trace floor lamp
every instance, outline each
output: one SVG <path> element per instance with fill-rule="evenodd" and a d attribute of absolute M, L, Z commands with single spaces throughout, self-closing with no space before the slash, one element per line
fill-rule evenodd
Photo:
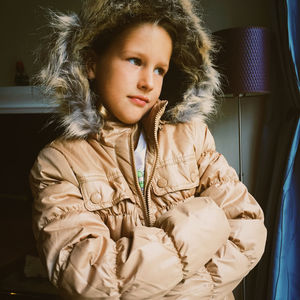
<path fill-rule="evenodd" d="M 222 92 L 226 95 L 230 95 L 237 99 L 238 107 L 238 130 L 239 152 L 239 178 L 243 182 L 243 161 L 241 145 L 242 145 L 242 118 L 241 99 L 248 96 L 267 94 L 270 90 L 269 77 L 269 32 L 267 28 L 261 27 L 241 27 L 237 28 L 231 28 L 215 32 L 214 34 L 216 41 L 220 46 L 220 50 L 217 55 L 216 65 L 223 77 L 222 86 Z M 243 299 L 246 300 L 246 284 L 244 278 L 242 285 L 242 289 Z"/>

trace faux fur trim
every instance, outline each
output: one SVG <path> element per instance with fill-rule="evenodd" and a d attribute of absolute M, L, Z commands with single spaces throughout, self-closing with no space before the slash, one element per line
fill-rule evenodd
<path fill-rule="evenodd" d="M 215 103 L 214 96 L 219 87 L 219 77 L 212 64 L 211 57 L 213 50 L 212 42 L 202 26 L 198 11 L 196 15 L 192 1 L 188 0 L 85 0 L 80 14 L 63 14 L 50 12 L 50 22 L 51 32 L 49 36 L 49 42 L 46 47 L 48 51 L 47 59 L 38 77 L 37 83 L 45 87 L 45 92 L 56 99 L 59 104 L 60 124 L 64 129 L 64 137 L 69 138 L 85 138 L 91 134 L 97 133 L 103 124 L 103 119 L 96 104 L 96 96 L 91 92 L 86 69 L 86 54 L 96 36 L 120 23 L 125 24 L 128 17 L 137 17 L 150 21 L 164 18 L 178 29 L 178 33 L 173 50 L 172 61 L 177 71 L 169 71 L 165 78 L 167 82 L 169 77 L 179 79 L 180 88 L 175 92 L 173 87 L 168 88 L 173 91 L 171 95 L 167 90 L 161 94 L 170 102 L 162 118 L 171 123 L 186 122 L 196 117 L 205 120 L 214 110 Z M 169 81 L 172 86 L 172 80 Z"/>

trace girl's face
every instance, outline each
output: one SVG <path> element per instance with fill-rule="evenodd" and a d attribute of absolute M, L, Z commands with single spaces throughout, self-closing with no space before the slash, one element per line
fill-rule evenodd
<path fill-rule="evenodd" d="M 94 79 L 96 92 L 100 97 L 101 101 L 108 111 L 125 124 L 133 124 L 139 121 L 153 106 L 158 100 L 161 91 L 164 76 L 168 70 L 170 59 L 172 52 L 172 40 L 167 31 L 158 25 L 148 23 L 144 23 L 134 27 L 130 27 L 117 37 L 101 57 L 97 57 L 93 65 L 88 71 L 89 79 Z"/>

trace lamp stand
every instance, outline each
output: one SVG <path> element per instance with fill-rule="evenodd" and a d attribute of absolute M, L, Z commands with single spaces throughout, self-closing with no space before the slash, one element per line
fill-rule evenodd
<path fill-rule="evenodd" d="M 242 183 L 244 180 L 243 171 L 243 167 L 242 148 L 242 105 L 241 101 L 243 96 L 245 95 L 241 94 L 238 94 L 237 98 L 238 106 L 238 137 L 239 161 L 239 179 Z M 242 281 L 242 299 L 245 300 L 246 300 L 246 278 L 244 277 Z"/>
<path fill-rule="evenodd" d="M 243 95 L 244 94 L 238 94 L 237 98 L 238 106 L 238 142 L 239 148 L 238 146 L 239 152 L 239 179 L 242 183 L 244 180 L 243 172 L 243 168 L 242 149 L 242 111 L 241 102 Z"/>

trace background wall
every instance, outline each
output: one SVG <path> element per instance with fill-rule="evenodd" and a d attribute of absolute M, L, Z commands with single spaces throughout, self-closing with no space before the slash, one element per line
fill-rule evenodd
<path fill-rule="evenodd" d="M 270 19 L 268 5 L 268 0 L 201 0 L 203 10 L 202 13 L 205 23 L 211 32 L 233 27 L 254 26 L 260 26 L 269 27 L 270 23 Z M 255 174 L 260 170 L 257 166 L 257 157 L 262 127 L 262 123 L 264 112 L 264 106 L 267 96 L 262 96 L 258 97 L 247 97 L 242 100 L 242 145 L 244 177 L 244 181 L 251 193 L 254 191 L 255 181 Z M 232 98 L 220 99 L 219 112 L 216 118 L 209 122 L 209 126 L 214 135 L 218 151 L 222 153 L 233 167 L 238 171 L 238 137 L 237 100 Z"/>
<path fill-rule="evenodd" d="M 35 50 L 38 46 L 45 32 L 46 17 L 45 17 L 44 8 L 49 8 L 60 11 L 70 11 L 79 10 L 80 4 L 80 0 L 25 0 L 0 0 L 0 35 L 1 39 L 0 72 L 0 86 L 9 86 L 14 85 L 15 65 L 18 60 L 22 60 L 28 75 L 32 75 L 37 71 L 37 66 L 34 64 Z"/>

